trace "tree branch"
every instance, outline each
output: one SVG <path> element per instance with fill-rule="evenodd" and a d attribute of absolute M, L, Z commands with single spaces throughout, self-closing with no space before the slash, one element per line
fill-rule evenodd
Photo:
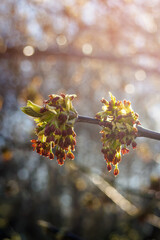
<path fill-rule="evenodd" d="M 52 56 L 58 58 L 80 60 L 85 58 L 93 60 L 98 60 L 106 62 L 111 62 L 119 65 L 126 66 L 132 69 L 142 69 L 146 72 L 149 73 L 153 73 L 159 75 L 160 75 L 160 70 L 156 68 L 152 68 L 146 67 L 136 63 L 134 63 L 130 61 L 130 57 L 124 56 L 126 57 L 117 57 L 113 55 L 105 53 L 105 54 L 90 55 L 86 55 L 84 54 L 80 51 L 73 48 L 68 48 L 63 51 L 55 47 L 56 48 L 51 48 L 45 51 L 44 52 L 37 49 L 36 47 L 35 52 L 32 56 L 25 56 L 23 53 L 23 49 L 22 47 L 18 47 L 16 48 L 8 48 L 6 52 L 4 53 L 0 53 L 0 59 L 7 59 L 12 58 L 21 59 L 38 60 L 46 58 L 44 57 Z"/>
<path fill-rule="evenodd" d="M 160 140 L 160 133 L 147 129 L 146 129 L 141 126 L 137 126 L 138 132 L 138 137 L 144 137 L 157 140 Z M 78 116 L 76 123 L 77 122 L 83 122 L 93 124 L 99 124 L 100 121 L 97 119 L 89 117 L 83 116 Z"/>

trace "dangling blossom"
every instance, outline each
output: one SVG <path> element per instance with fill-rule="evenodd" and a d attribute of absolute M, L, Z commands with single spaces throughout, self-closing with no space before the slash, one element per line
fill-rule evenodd
<path fill-rule="evenodd" d="M 72 102 L 77 95 L 70 95 L 66 94 L 66 95 L 62 93 L 61 95 L 54 95 L 56 94 L 49 95 L 49 100 L 44 100 L 44 104 L 42 107 L 35 104 L 28 100 L 26 107 L 21 108 L 22 111 L 28 115 L 34 117 L 37 126 L 35 129 L 35 134 L 37 135 L 37 139 L 31 140 L 33 149 L 35 151 L 39 154 L 46 157 L 50 158 L 52 160 L 56 157 L 59 165 L 63 165 L 67 157 L 72 160 L 74 159 L 73 151 L 75 150 L 76 140 L 76 134 L 74 130 L 74 124 L 77 117 L 77 113 L 72 104 Z"/>
<path fill-rule="evenodd" d="M 136 145 L 135 139 L 137 136 L 138 131 L 136 126 L 140 124 L 138 118 L 138 114 L 133 111 L 131 107 L 131 103 L 125 100 L 123 101 L 116 101 L 116 98 L 110 93 L 111 100 L 109 102 L 104 98 L 100 101 L 105 105 L 102 107 L 102 111 L 96 114 L 96 118 L 100 121 L 99 125 L 103 128 L 100 132 L 102 134 L 101 141 L 103 146 L 101 151 L 104 155 L 104 158 L 107 164 L 107 168 L 110 173 L 113 164 L 114 170 L 113 172 L 116 177 L 119 173 L 118 165 L 121 160 L 121 154 L 126 154 L 130 151 L 126 146 L 132 145 L 132 148 L 135 149 L 137 144 Z"/>

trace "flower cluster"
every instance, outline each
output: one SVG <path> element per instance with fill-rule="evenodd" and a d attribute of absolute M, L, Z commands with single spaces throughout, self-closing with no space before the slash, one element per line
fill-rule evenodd
<path fill-rule="evenodd" d="M 123 101 L 116 101 L 116 98 L 110 93 L 111 100 L 109 102 L 104 98 L 100 101 L 105 105 L 102 107 L 102 111 L 96 114 L 96 118 L 101 122 L 99 123 L 102 127 L 101 134 L 102 134 L 101 141 L 103 145 L 101 152 L 104 154 L 104 158 L 107 164 L 108 171 L 111 171 L 113 164 L 114 168 L 114 175 L 117 176 L 119 172 L 118 165 L 121 160 L 121 154 L 125 154 L 129 152 L 128 145 L 132 144 L 133 149 L 136 148 L 136 144 L 135 140 L 138 131 L 135 125 L 139 125 L 140 123 L 138 119 L 138 114 L 133 111 L 131 107 L 131 103 L 125 100 Z"/>
<path fill-rule="evenodd" d="M 73 160 L 74 156 L 73 151 L 75 150 L 76 140 L 76 134 L 74 131 L 74 124 L 77 117 L 77 113 L 72 104 L 72 100 L 77 96 L 75 95 L 69 95 L 65 94 L 57 95 L 53 94 L 49 95 L 49 99 L 44 101 L 43 107 L 39 106 L 35 104 L 30 101 L 27 102 L 27 106 L 20 109 L 23 111 L 23 112 L 35 118 L 37 125 L 35 132 L 38 137 L 37 141 L 36 139 L 31 140 L 33 148 L 38 154 L 54 159 L 54 156 L 56 156 L 59 165 L 63 165 L 66 157 Z"/>

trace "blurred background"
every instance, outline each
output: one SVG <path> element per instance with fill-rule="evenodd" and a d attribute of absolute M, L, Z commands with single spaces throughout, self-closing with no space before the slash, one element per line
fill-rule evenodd
<path fill-rule="evenodd" d="M 115 178 L 112 173 L 108 173 L 101 151 L 100 132 L 100 126 L 83 123 L 76 123 L 77 142 L 75 162 L 67 160 L 63 167 L 58 166 L 57 162 L 45 158 L 32 151 L 30 139 L 35 138 L 33 120 L 20 111 L 20 107 L 25 106 L 28 99 L 40 105 L 51 93 L 75 93 L 78 97 L 73 103 L 79 114 L 93 117 L 101 108 L 100 98 L 104 97 L 109 100 L 109 91 L 120 100 L 126 99 L 131 101 L 133 110 L 140 114 L 141 126 L 160 132 L 160 2 L 156 0 L 77 0 L 0 0 L 0 7 L 0 168 L 0 239 L 9 240 L 33 240 L 60 239 L 60 234 L 66 229 L 86 240 L 160 240 L 160 145 L 159 141 L 143 138 L 137 138 L 137 149 L 124 156 L 119 168 L 121 173 Z M 48 222 L 59 229 L 60 233 L 54 234 L 46 227 L 43 221 Z"/>

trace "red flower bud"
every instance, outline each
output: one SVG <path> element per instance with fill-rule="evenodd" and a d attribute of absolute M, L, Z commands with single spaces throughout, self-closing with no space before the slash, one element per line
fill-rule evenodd
<path fill-rule="evenodd" d="M 64 98 L 65 98 L 65 94 L 63 93 L 59 94 Z"/>
<path fill-rule="evenodd" d="M 121 139 L 125 136 L 125 132 L 119 132 L 118 135 L 119 139 Z"/>
<path fill-rule="evenodd" d="M 49 111 L 44 107 L 40 109 L 40 113 L 45 113 L 43 112 Z"/>
<path fill-rule="evenodd" d="M 63 138 L 60 138 L 59 141 L 59 143 L 58 143 L 61 148 L 65 147 L 64 146 Z"/>
<path fill-rule="evenodd" d="M 111 164 L 109 164 L 108 163 L 107 168 L 109 172 L 113 169 L 112 168 Z"/>
<path fill-rule="evenodd" d="M 63 137 L 67 136 L 67 131 L 66 130 L 62 130 L 62 135 Z"/>
<path fill-rule="evenodd" d="M 107 154 L 108 150 L 109 151 L 108 147 L 106 150 L 106 148 L 102 148 L 101 151 L 103 154 Z"/>
<path fill-rule="evenodd" d="M 46 146 L 46 142 L 44 142 L 40 144 L 43 149 L 45 149 L 47 145 Z"/>
<path fill-rule="evenodd" d="M 66 155 L 65 151 L 62 150 L 59 156 L 61 158 L 65 160 L 66 159 Z"/>
<path fill-rule="evenodd" d="M 50 131 L 53 133 L 54 132 L 56 128 L 55 125 L 52 124 L 50 128 Z"/>
<path fill-rule="evenodd" d="M 118 100 L 115 104 L 116 106 L 120 106 L 122 103 L 123 102 Z"/>
<path fill-rule="evenodd" d="M 137 145 L 137 143 L 133 141 L 132 144 L 132 148 L 135 149 Z"/>
<path fill-rule="evenodd" d="M 74 130 L 72 132 L 72 136 L 75 137 L 76 137 L 76 134 Z"/>
<path fill-rule="evenodd" d="M 71 144 L 71 140 L 69 136 L 68 135 L 65 139 L 64 144 L 65 147 L 67 147 Z"/>
<path fill-rule="evenodd" d="M 47 136 L 51 133 L 51 129 L 49 125 L 46 125 L 44 135 Z"/>
<path fill-rule="evenodd" d="M 119 170 L 120 169 L 116 168 L 114 170 L 114 174 L 116 177 L 119 173 Z"/>
<path fill-rule="evenodd" d="M 99 119 L 100 121 L 101 118 L 97 113 L 95 117 L 97 118 L 95 119 Z"/>
<path fill-rule="evenodd" d="M 138 121 L 134 122 L 138 125 L 141 125 L 140 121 Z"/>
<path fill-rule="evenodd" d="M 57 157 L 59 155 L 60 151 L 59 149 L 56 149 L 55 154 Z"/>
<path fill-rule="evenodd" d="M 131 105 L 130 101 L 128 101 L 124 100 L 124 104 L 126 107 Z"/>
<path fill-rule="evenodd" d="M 112 162 L 114 158 L 114 154 L 110 153 L 108 153 L 107 156 L 108 161 L 111 162 Z"/>
<path fill-rule="evenodd" d="M 129 151 L 130 150 L 126 148 L 122 148 L 121 151 L 121 152 L 123 155 L 128 153 Z"/>
<path fill-rule="evenodd" d="M 72 152 L 68 152 L 67 155 L 68 158 L 72 160 L 75 158 L 73 153 Z"/>
<path fill-rule="evenodd" d="M 52 153 L 50 153 L 49 156 L 50 159 L 54 159 L 54 154 Z"/>
<path fill-rule="evenodd" d="M 50 142 L 51 140 L 51 136 L 47 136 L 46 142 Z"/>
<path fill-rule="evenodd" d="M 115 157 L 112 162 L 113 165 L 116 165 L 118 161 L 117 162 L 118 158 L 116 157 Z"/>
<path fill-rule="evenodd" d="M 71 127 L 70 126 L 67 130 L 67 135 L 72 135 L 73 132 Z"/>
<path fill-rule="evenodd" d="M 102 98 L 101 101 L 102 103 L 107 104 L 107 103 L 106 99 Z"/>
<path fill-rule="evenodd" d="M 72 145 L 71 148 L 72 151 L 75 151 L 75 145 Z"/>
<path fill-rule="evenodd" d="M 104 127 L 108 127 L 108 128 L 112 129 L 112 123 L 110 122 L 104 122 Z"/>
<path fill-rule="evenodd" d="M 128 140 L 127 141 L 127 146 L 129 146 L 131 144 L 132 140 L 130 139 Z"/>
<path fill-rule="evenodd" d="M 54 103 L 61 98 L 57 96 L 58 97 L 54 97 L 52 100 L 52 103 Z"/>
<path fill-rule="evenodd" d="M 53 135 L 50 137 L 50 141 L 55 141 L 55 137 Z"/>
<path fill-rule="evenodd" d="M 32 147 L 34 148 L 34 151 L 37 145 L 35 142 L 33 145 L 32 143 Z"/>
<path fill-rule="evenodd" d="M 61 159 L 57 159 L 58 164 L 61 166 L 64 164 L 64 159 L 59 158 Z"/>
<path fill-rule="evenodd" d="M 71 145 L 76 145 L 76 141 L 77 140 L 73 139 Z"/>
<path fill-rule="evenodd" d="M 54 97 L 50 94 L 51 95 L 48 95 L 51 101 L 53 98 Z"/>
<path fill-rule="evenodd" d="M 61 130 L 57 128 L 55 131 L 55 135 L 61 135 Z"/>
<path fill-rule="evenodd" d="M 65 123 L 67 119 L 67 115 L 62 113 L 58 116 L 58 119 L 61 124 Z"/>
<path fill-rule="evenodd" d="M 118 117 L 117 115 L 117 120 L 123 119 L 121 118 L 124 116 L 120 115 Z"/>

